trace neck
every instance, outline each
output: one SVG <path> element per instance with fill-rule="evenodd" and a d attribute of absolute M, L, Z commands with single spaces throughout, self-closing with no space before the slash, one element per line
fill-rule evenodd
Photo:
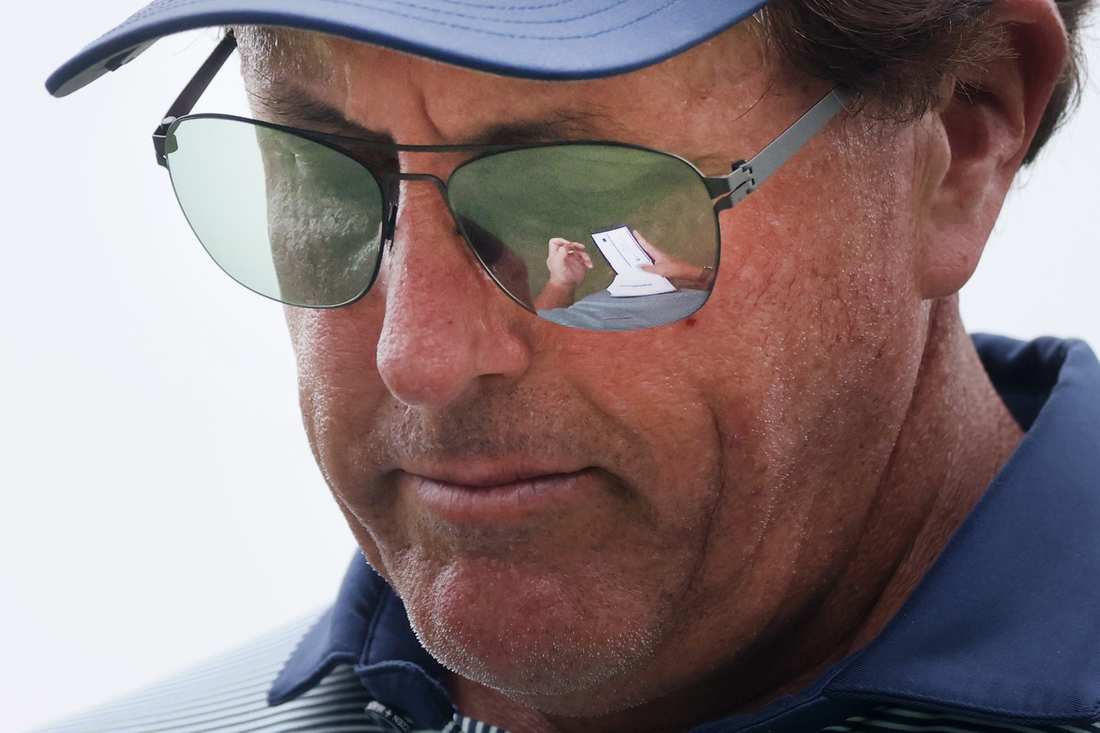
<path fill-rule="evenodd" d="M 916 507 L 909 539 L 881 594 L 848 645 L 847 654 L 856 651 L 871 641 L 903 605 L 1024 436 L 1023 432 L 993 387 L 959 318 L 956 298 L 937 302 L 931 314 L 930 335 L 908 418 L 883 481 L 878 510 L 868 524 L 870 530 L 864 535 L 864 563 L 874 563 L 873 548 L 882 546 L 897 530 L 890 507 L 903 505 L 908 497 L 924 497 Z M 936 446 L 937 456 L 931 461 L 929 446 Z"/>
<path fill-rule="evenodd" d="M 801 690 L 829 666 L 864 646 L 880 632 L 908 598 L 1024 435 L 993 388 L 960 321 L 955 298 L 931 304 L 926 341 L 908 412 L 888 460 L 878 473 L 876 499 L 852 557 L 826 597 L 817 600 L 812 609 L 731 664 L 696 683 L 638 707 L 595 719 L 553 717 L 511 701 L 505 695 L 455 675 L 447 685 L 457 708 L 464 714 L 516 733 L 601 733 L 676 732 L 723 716 L 756 710 L 778 697 Z"/>

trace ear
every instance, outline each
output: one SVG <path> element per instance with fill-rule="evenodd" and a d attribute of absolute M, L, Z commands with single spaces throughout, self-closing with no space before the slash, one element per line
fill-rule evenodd
<path fill-rule="evenodd" d="M 926 299 L 955 294 L 972 275 L 1011 184 L 1028 149 L 1064 65 L 1068 47 L 1066 30 L 1054 0 L 1000 0 L 990 9 L 990 21 L 1003 32 L 1005 45 L 995 58 L 955 79 L 951 96 L 931 118 L 930 134 L 921 136 L 919 152 L 924 160 L 919 227 L 923 246 L 920 277 L 921 291 Z"/>

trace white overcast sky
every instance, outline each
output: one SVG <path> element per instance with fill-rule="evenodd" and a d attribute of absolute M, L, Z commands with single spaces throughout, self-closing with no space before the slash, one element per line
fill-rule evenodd
<path fill-rule="evenodd" d="M 194 240 L 176 206 L 166 173 L 155 165 L 149 136 L 159 117 L 214 43 L 209 32 L 167 39 L 131 65 L 65 100 L 49 99 L 42 85 L 50 70 L 138 7 L 132 0 L 41 0 L 5 4 L 6 32 L 0 51 L 4 99 L 0 123 L 3 166 L 0 179 L 0 379 L 5 386 L 0 402 L 0 686 L 5 730 L 23 730 L 118 695 L 216 653 L 329 602 L 355 547 L 312 461 L 297 412 L 293 365 L 279 306 L 250 294 L 220 273 Z M 1100 345 L 1100 92 L 1093 81 L 1078 115 L 1012 193 L 974 280 L 963 292 L 963 312 L 970 328 L 1028 338 L 1045 334 L 1077 336 Z M 203 109 L 239 111 L 240 92 L 228 81 L 218 83 Z M 1100 42 L 1094 29 L 1088 39 L 1094 79 L 1100 79 Z"/>

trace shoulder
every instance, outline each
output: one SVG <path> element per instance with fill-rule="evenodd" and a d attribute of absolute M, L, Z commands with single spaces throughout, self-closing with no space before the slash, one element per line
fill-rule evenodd
<path fill-rule="evenodd" d="M 347 665 L 338 667 L 317 686 L 300 697 L 277 707 L 269 707 L 266 698 L 267 690 L 304 635 L 316 621 L 317 616 L 310 616 L 269 633 L 230 652 L 111 703 L 41 729 L 35 733 L 94 733 L 102 731 L 125 731 L 129 733 L 163 733 L 217 730 L 222 731 L 279 732 L 345 730 L 364 721 L 363 712 L 371 698 Z"/>

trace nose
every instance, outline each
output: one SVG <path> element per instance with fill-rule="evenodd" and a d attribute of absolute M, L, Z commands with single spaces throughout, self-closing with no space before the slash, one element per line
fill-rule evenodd
<path fill-rule="evenodd" d="M 390 392 L 402 403 L 413 406 L 444 407 L 495 380 L 515 379 L 528 368 L 531 356 L 530 340 L 521 322 L 530 316 L 514 302 L 491 280 L 464 241 L 438 189 L 429 183 L 417 181 L 405 183 L 391 250 L 387 253 L 380 276 L 385 293 L 385 313 L 377 347 L 377 369 Z"/>

